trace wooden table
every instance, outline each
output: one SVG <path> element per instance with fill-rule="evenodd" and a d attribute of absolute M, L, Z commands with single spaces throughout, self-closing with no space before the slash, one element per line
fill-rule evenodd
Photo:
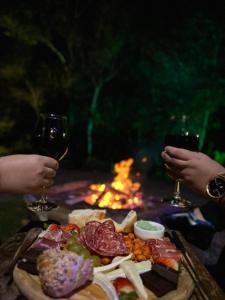
<path fill-rule="evenodd" d="M 193 264 L 202 286 L 209 300 L 224 300 L 225 298 L 225 294 L 221 288 L 220 288 L 216 282 L 196 255 L 192 251 L 190 246 L 181 235 L 179 235 Z M 196 288 L 195 287 L 193 295 L 191 296 L 190 300 L 194 300 L 201 299 L 201 296 L 198 289 Z"/>
<path fill-rule="evenodd" d="M 9 278 L 3 275 L 4 270 L 10 262 L 15 252 L 23 240 L 25 236 L 26 232 L 20 232 L 10 238 L 0 246 L 0 299 L 9 300 L 26 300 L 22 295 L 20 295 L 13 281 L 8 285 L 6 284 Z M 188 243 L 180 236 L 190 257 L 197 272 L 202 285 L 207 295 L 209 300 L 225 300 L 225 294 L 217 284 L 204 266 L 192 251 Z M 66 215 L 68 212 L 68 210 L 64 208 L 55 212 L 55 217 L 57 217 L 60 222 L 66 221 Z M 197 288 L 195 288 L 190 300 L 196 300 L 201 299 Z"/>

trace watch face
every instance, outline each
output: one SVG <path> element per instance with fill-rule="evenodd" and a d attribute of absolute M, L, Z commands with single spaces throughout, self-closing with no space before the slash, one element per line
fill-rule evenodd
<path fill-rule="evenodd" d="M 225 194 L 225 180 L 217 177 L 218 178 L 216 178 L 209 182 L 208 187 L 208 192 L 210 196 L 217 198 L 223 197 Z"/>

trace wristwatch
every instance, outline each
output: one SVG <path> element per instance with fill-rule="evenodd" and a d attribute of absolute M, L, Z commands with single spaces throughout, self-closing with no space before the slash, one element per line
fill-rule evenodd
<path fill-rule="evenodd" d="M 209 181 L 206 187 L 206 192 L 209 197 L 214 199 L 216 201 L 220 202 L 224 202 L 225 200 L 225 173 L 220 173 L 210 180 Z"/>

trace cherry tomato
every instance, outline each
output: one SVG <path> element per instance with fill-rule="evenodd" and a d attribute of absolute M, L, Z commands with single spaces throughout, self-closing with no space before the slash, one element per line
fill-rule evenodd
<path fill-rule="evenodd" d="M 60 225 L 56 224 L 50 224 L 48 228 L 48 230 L 52 231 L 56 231 L 60 230 L 61 226 L 60 228 Z"/>
<path fill-rule="evenodd" d="M 74 231 L 79 233 L 80 231 L 79 225 L 78 227 L 76 224 L 67 224 L 67 225 L 63 227 L 63 231 L 68 232 Z"/>

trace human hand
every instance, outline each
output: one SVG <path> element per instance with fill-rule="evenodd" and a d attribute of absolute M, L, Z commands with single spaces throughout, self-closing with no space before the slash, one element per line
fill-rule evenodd
<path fill-rule="evenodd" d="M 43 187 L 49 188 L 53 183 L 53 179 L 56 175 L 56 171 L 58 168 L 58 162 L 54 159 L 49 157 L 38 155 L 21 155 L 13 155 L 5 156 L 0 158 L 0 192 L 9 192 L 21 194 L 31 193 L 38 194 L 42 192 Z"/>
<path fill-rule="evenodd" d="M 182 181 L 186 185 L 198 193 L 205 194 L 206 190 L 206 186 L 209 180 L 214 176 L 221 172 L 225 172 L 225 168 L 221 165 L 203 153 L 199 152 L 195 152 L 184 149 L 167 146 L 164 150 L 161 155 L 165 162 L 166 169 L 169 176 L 176 180 Z"/>

